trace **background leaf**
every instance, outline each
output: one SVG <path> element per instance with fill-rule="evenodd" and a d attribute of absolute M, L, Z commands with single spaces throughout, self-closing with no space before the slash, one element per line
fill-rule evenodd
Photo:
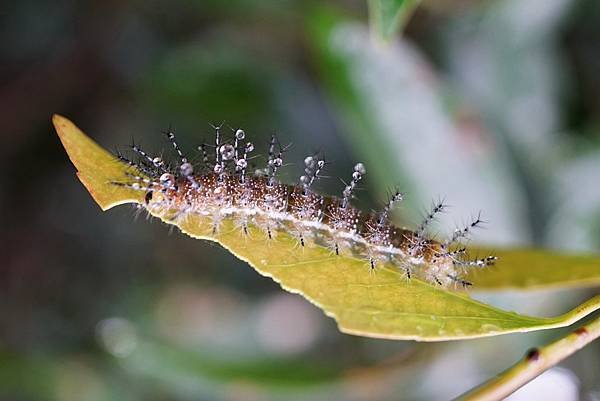
<path fill-rule="evenodd" d="M 157 216 L 166 223 L 176 225 L 183 232 L 193 237 L 218 242 L 238 257 L 251 265 L 261 274 L 272 278 L 288 291 L 302 295 L 335 319 L 343 332 L 380 338 L 434 341 L 481 337 L 516 332 L 522 332 L 567 326 L 600 307 L 600 296 L 593 298 L 572 311 L 555 318 L 536 318 L 502 310 L 473 300 L 466 294 L 444 290 L 417 280 L 406 281 L 398 270 L 390 266 L 383 266 L 373 274 L 369 274 L 365 261 L 350 257 L 336 257 L 324 248 L 314 246 L 298 249 L 297 241 L 285 234 L 279 233 L 273 242 L 269 243 L 261 231 L 251 228 L 250 235 L 244 237 L 231 221 L 224 221 L 219 234 L 212 235 L 212 222 L 197 215 L 191 215 L 180 221 L 172 221 L 166 216 Z M 92 141 L 67 119 L 56 115 L 53 120 L 57 131 L 83 183 L 104 210 L 118 204 L 129 202 L 142 202 L 142 194 L 136 194 L 132 191 L 117 191 L 110 182 L 122 179 L 126 167 Z M 582 282 L 590 283 L 599 280 L 598 257 L 581 258 L 571 268 L 570 273 L 585 278 Z M 519 277 L 528 276 L 529 272 L 521 263 L 511 263 L 510 257 L 497 269 L 508 269 L 510 273 L 502 275 L 505 286 L 513 280 L 517 283 L 524 283 Z M 553 274 L 543 269 L 544 259 L 532 270 L 540 275 L 533 283 L 542 285 L 545 277 Z M 553 272 L 560 272 L 562 264 L 570 262 L 571 258 L 565 257 L 553 267 Z M 482 270 L 480 277 L 490 273 Z M 512 256 L 520 259 L 518 251 Z M 554 286 L 559 280 L 550 280 Z"/>
<path fill-rule="evenodd" d="M 373 29 L 381 39 L 389 41 L 398 30 L 402 28 L 420 2 L 420 0 L 368 0 L 369 14 L 369 18 Z"/>

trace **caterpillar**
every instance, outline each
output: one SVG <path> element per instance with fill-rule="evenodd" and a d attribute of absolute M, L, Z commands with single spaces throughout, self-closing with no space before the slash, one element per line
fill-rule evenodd
<path fill-rule="evenodd" d="M 286 184 L 279 181 L 276 175 L 283 166 L 283 156 L 287 148 L 281 144 L 275 135 L 271 136 L 268 146 L 266 166 L 251 173 L 249 161 L 255 149 L 253 143 L 247 141 L 245 132 L 241 129 L 235 130 L 231 138 L 224 138 L 219 127 L 215 127 L 214 143 L 198 145 L 201 163 L 193 163 L 183 152 L 177 142 L 173 130 L 169 129 L 165 134 L 173 149 L 177 160 L 167 162 L 161 157 L 151 155 L 134 143 L 130 147 L 133 158 L 117 152 L 117 158 L 130 167 L 125 180 L 110 183 L 144 193 L 144 203 L 138 206 L 156 215 L 170 215 L 172 220 L 183 219 L 192 214 L 208 217 L 212 223 L 213 234 L 218 234 L 222 220 L 230 217 L 244 235 L 249 235 L 249 225 L 258 227 L 269 241 L 280 232 L 286 232 L 297 239 L 299 248 L 314 244 L 328 248 L 335 255 L 349 254 L 364 259 L 368 271 L 374 272 L 380 264 L 389 263 L 402 271 L 407 279 L 416 277 L 445 288 L 453 286 L 468 287 L 473 284 L 462 277 L 467 269 L 491 266 L 498 258 L 492 255 L 478 259 L 468 259 L 466 248 L 460 244 L 469 238 L 473 230 L 485 223 L 479 215 L 462 228 L 458 229 L 445 241 L 431 239 L 427 233 L 428 225 L 448 207 L 443 201 L 435 202 L 415 230 L 395 226 L 390 220 L 391 211 L 406 195 L 399 191 L 392 192 L 381 211 L 365 213 L 351 204 L 358 186 L 367 172 L 363 163 L 356 163 L 349 180 L 339 196 L 322 195 L 313 189 L 315 181 L 321 177 L 326 164 L 325 160 L 317 154 L 308 155 L 303 161 L 304 171 L 296 184 Z"/>

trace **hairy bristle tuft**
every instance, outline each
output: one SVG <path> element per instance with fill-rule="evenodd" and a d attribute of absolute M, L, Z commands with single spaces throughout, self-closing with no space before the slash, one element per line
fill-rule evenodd
<path fill-rule="evenodd" d="M 325 246 L 337 255 L 347 254 L 363 258 L 369 270 L 374 271 L 381 265 L 387 264 L 398 268 L 407 279 L 417 277 L 443 287 L 468 287 L 473 284 L 461 277 L 469 268 L 483 268 L 494 264 L 497 258 L 492 255 L 477 259 L 468 259 L 466 250 L 460 243 L 470 238 L 473 231 L 485 224 L 479 215 L 463 227 L 455 230 L 447 240 L 437 241 L 428 236 L 429 225 L 448 208 L 444 200 L 434 202 L 414 231 L 396 226 L 390 220 L 391 213 L 406 195 L 398 190 L 393 191 L 380 211 L 364 213 L 351 204 L 357 189 L 367 171 L 363 163 L 356 163 L 339 196 L 324 196 L 314 190 L 314 182 L 320 178 L 327 163 L 319 154 L 308 155 L 303 162 L 303 172 L 297 185 L 282 184 L 276 176 L 284 164 L 284 155 L 288 147 L 282 146 L 276 135 L 271 136 L 268 144 L 266 165 L 253 173 L 249 172 L 249 161 L 254 150 L 254 144 L 248 141 L 244 129 L 235 129 L 231 138 L 224 138 L 220 125 L 214 126 L 215 134 L 213 144 L 205 143 L 198 146 L 200 162 L 195 164 L 180 147 L 177 142 L 174 130 L 170 128 L 164 132 L 175 154 L 175 161 L 167 163 L 159 156 L 151 155 L 134 142 L 130 146 L 134 159 L 117 152 L 117 158 L 128 166 L 127 180 L 112 184 L 144 192 L 144 207 L 156 214 L 168 212 L 174 214 L 173 219 L 184 219 L 192 213 L 212 218 L 214 235 L 218 235 L 221 223 L 226 218 L 232 218 L 243 234 L 247 236 L 249 226 L 259 227 L 268 239 L 274 238 L 278 232 L 285 232 L 297 238 L 299 246 Z"/>

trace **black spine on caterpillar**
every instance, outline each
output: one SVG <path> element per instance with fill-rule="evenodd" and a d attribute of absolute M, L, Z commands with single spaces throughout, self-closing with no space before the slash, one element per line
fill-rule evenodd
<path fill-rule="evenodd" d="M 283 163 L 284 148 L 274 135 L 270 138 L 266 167 L 254 174 L 248 174 L 249 155 L 254 149 L 252 143 L 246 141 L 246 133 L 240 129 L 235 130 L 232 139 L 223 138 L 220 126 L 215 127 L 214 160 L 210 160 L 206 145 L 201 145 L 202 163 L 195 167 L 177 144 L 174 132 L 170 129 L 165 133 L 178 159 L 172 166 L 142 150 L 136 143 L 131 145 L 132 151 L 140 160 L 132 160 L 120 154 L 118 158 L 130 168 L 126 174 L 128 181 L 113 184 L 145 192 L 145 207 L 157 210 L 179 210 L 181 217 L 191 212 L 213 217 L 213 234 L 217 234 L 221 220 L 231 215 L 246 234 L 250 224 L 263 229 L 271 239 L 276 231 L 284 231 L 296 237 L 303 247 L 308 239 L 327 245 L 338 254 L 345 252 L 364 257 L 372 271 L 380 264 L 390 263 L 405 271 L 407 279 L 416 275 L 438 285 L 471 285 L 460 276 L 463 269 L 487 267 L 495 262 L 495 256 L 472 260 L 467 259 L 465 248 L 460 246 L 461 241 L 469 238 L 473 230 L 484 223 L 479 215 L 463 228 L 455 230 L 447 241 L 436 241 L 428 237 L 427 229 L 436 216 L 445 211 L 447 205 L 443 201 L 435 202 L 414 231 L 395 226 L 390 220 L 392 209 L 405 198 L 401 191 L 393 192 L 381 210 L 373 213 L 363 213 L 351 204 L 355 191 L 367 171 L 361 162 L 355 165 L 349 182 L 344 187 L 340 197 L 319 195 L 313 188 L 315 181 L 320 177 L 326 162 L 316 154 L 304 158 L 304 172 L 298 185 L 280 184 L 276 176 Z M 158 192 L 163 196 L 152 196 Z"/>

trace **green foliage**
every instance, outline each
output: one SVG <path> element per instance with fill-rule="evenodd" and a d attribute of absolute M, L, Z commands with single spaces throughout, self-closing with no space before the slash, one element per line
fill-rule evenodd
<path fill-rule="evenodd" d="M 373 30 L 382 40 L 389 41 L 398 30 L 403 28 L 411 15 L 420 2 L 420 0 L 368 0 L 370 22 Z"/>

